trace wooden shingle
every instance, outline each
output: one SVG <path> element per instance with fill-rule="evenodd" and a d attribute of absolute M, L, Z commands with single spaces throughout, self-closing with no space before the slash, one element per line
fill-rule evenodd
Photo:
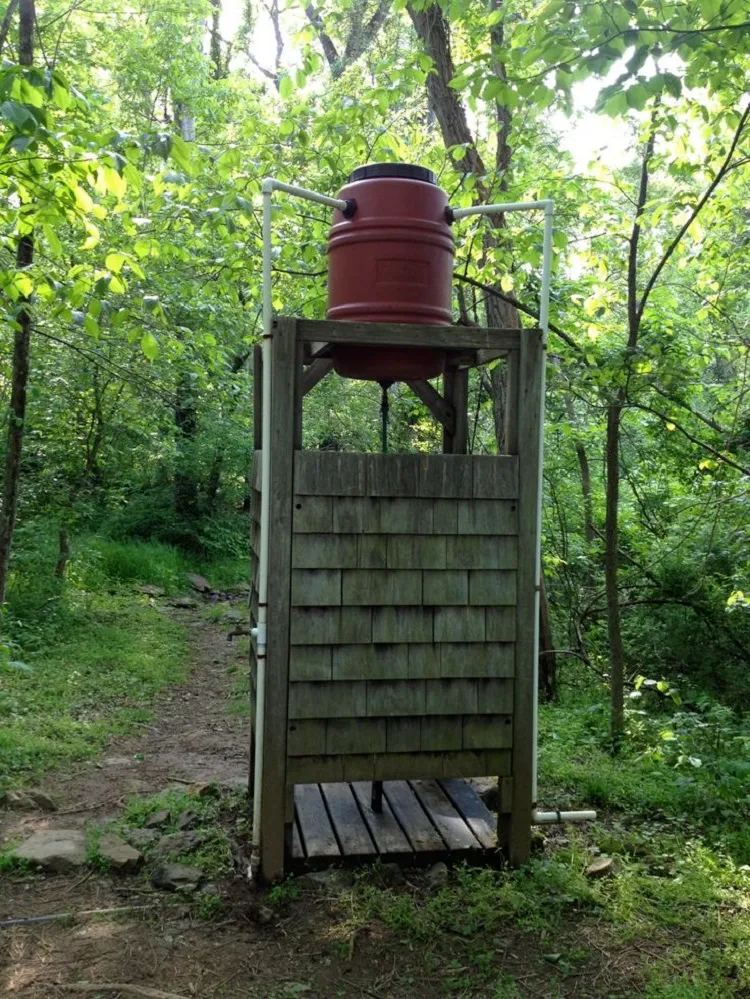
<path fill-rule="evenodd" d="M 518 525 L 517 500 L 486 500 L 475 499 L 458 501 L 458 535 L 518 535 Z"/>
<path fill-rule="evenodd" d="M 492 605 L 511 606 L 516 604 L 516 572 L 512 570 L 470 570 L 469 575 L 469 603 L 473 605 L 491 606 Z"/>
<path fill-rule="evenodd" d="M 332 676 L 332 650 L 330 646 L 322 645 L 294 645 L 290 647 L 289 670 L 289 682 L 300 681 L 330 680 Z"/>
<path fill-rule="evenodd" d="M 436 607 L 434 611 L 434 639 L 435 643 L 456 641 L 461 642 L 485 642 L 485 611 L 483 607 Z"/>
<path fill-rule="evenodd" d="M 333 678 L 337 680 L 342 679 L 408 679 L 408 644 L 370 644 L 368 645 L 340 645 L 333 648 Z"/>
<path fill-rule="evenodd" d="M 452 569 L 511 569 L 517 567 L 518 549 L 517 538 L 512 536 L 501 537 L 493 536 L 460 536 L 432 539 L 436 541 L 443 540 L 447 543 L 445 567 Z M 428 569 L 441 566 L 423 566 Z"/>
<path fill-rule="evenodd" d="M 315 534 L 294 534 L 292 546 L 292 568 L 356 568 L 358 557 L 358 537 L 351 535 Z"/>
<path fill-rule="evenodd" d="M 420 605 L 422 601 L 422 573 L 418 570 L 343 570 L 342 601 L 344 605 L 363 606 L 390 605 Z"/>
<path fill-rule="evenodd" d="M 468 574 L 466 570 L 423 570 L 423 597 L 422 601 L 425 606 L 456 605 L 467 605 L 469 600 Z"/>
<path fill-rule="evenodd" d="M 372 496 L 393 497 L 413 497 L 418 495 L 419 455 L 405 454 L 367 454 L 366 458 L 367 470 L 367 493 Z"/>
<path fill-rule="evenodd" d="M 291 575 L 291 601 L 293 607 L 313 606 L 339 606 L 342 602 L 342 582 L 341 571 L 336 569 L 293 569 Z"/>
<path fill-rule="evenodd" d="M 293 502 L 293 531 L 297 533 L 327 533 L 333 529 L 333 498 L 329 496 L 304 496 L 296 495 Z"/>
<path fill-rule="evenodd" d="M 327 732 L 326 753 L 334 755 L 346 755 L 364 753 L 378 753 L 386 751 L 386 720 L 382 718 L 338 718 L 327 721 Z"/>
<path fill-rule="evenodd" d="M 472 459 L 473 485 L 473 497 L 479 499 L 516 499 L 519 494 L 519 458 L 514 455 L 496 456 L 474 455 Z"/>
<path fill-rule="evenodd" d="M 367 495 L 366 466 L 367 455 L 353 452 L 329 451 L 296 451 L 294 458 L 294 486 L 296 494 L 307 495 L 338 496 Z"/>
<path fill-rule="evenodd" d="M 379 643 L 420 643 L 433 641 L 433 612 L 431 608 L 415 607 L 372 607 L 372 641 Z"/>
<path fill-rule="evenodd" d="M 291 645 L 324 645 L 368 643 L 372 640 L 371 608 L 347 607 L 321 607 L 307 608 L 299 607 L 293 609 L 291 615 Z"/>
<path fill-rule="evenodd" d="M 386 717 L 416 715 L 424 715 L 425 707 L 425 681 L 417 680 L 398 680 L 394 681 L 367 681 L 367 716 L 372 717 Z"/>
<path fill-rule="evenodd" d="M 444 643 L 434 647 L 440 651 L 440 676 L 447 678 L 512 677 L 514 672 L 514 646 L 513 642 L 501 643 L 488 641 L 481 643 L 462 643 L 458 642 Z"/>
<path fill-rule="evenodd" d="M 290 719 L 335 718 L 347 717 L 354 718 L 366 716 L 366 683 L 362 681 L 338 681 L 334 682 L 300 682 L 289 684 L 289 703 L 288 710 Z"/>
<path fill-rule="evenodd" d="M 426 687 L 425 696 L 425 715 L 472 715 L 477 713 L 477 692 L 476 681 L 468 679 L 425 680 Z"/>
<path fill-rule="evenodd" d="M 444 537 L 411 535 L 392 535 L 387 538 L 387 568 L 397 568 L 446 569 L 446 547 L 448 543 L 457 539 Z M 491 568 L 500 567 L 492 564 Z M 461 569 L 465 566 L 454 566 Z"/>
<path fill-rule="evenodd" d="M 436 497 L 449 499 L 462 497 L 471 498 L 473 485 L 472 467 L 474 456 L 454 454 L 456 455 L 425 455 L 420 457 L 419 472 L 419 496 Z"/>
<path fill-rule="evenodd" d="M 463 722 L 463 749 L 504 749 L 512 747 L 512 716 L 492 715 L 477 715 L 473 717 L 464 717 Z"/>
<path fill-rule="evenodd" d="M 513 642 L 516 636 L 516 610 L 512 607 L 487 607 L 485 611 L 486 617 L 486 637 L 488 642 Z"/>
<path fill-rule="evenodd" d="M 415 679 L 440 678 L 440 646 L 430 642 L 430 643 L 408 644 L 408 677 Z"/>

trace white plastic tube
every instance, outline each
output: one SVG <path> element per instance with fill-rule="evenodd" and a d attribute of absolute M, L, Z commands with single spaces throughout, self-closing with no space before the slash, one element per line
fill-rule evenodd
<path fill-rule="evenodd" d="M 452 215 L 455 220 L 476 215 L 490 215 L 508 212 L 518 212 L 538 210 L 552 205 L 551 200 L 539 200 L 535 201 L 510 203 L 501 203 L 486 205 L 480 205 L 463 208 L 452 209 Z"/>
<path fill-rule="evenodd" d="M 262 315 L 263 323 L 262 346 L 263 370 L 262 397 L 260 546 L 258 572 L 258 624 L 251 632 L 256 641 L 256 704 L 254 734 L 253 821 L 252 837 L 253 864 L 257 864 L 260 839 L 264 754 L 265 702 L 267 641 L 270 497 L 269 493 L 271 462 L 269 439 L 271 414 L 273 313 L 272 294 L 272 200 L 274 191 L 278 190 L 311 201 L 343 210 L 347 209 L 347 202 L 267 177 L 262 183 Z"/>
<path fill-rule="evenodd" d="M 592 821 L 596 819 L 597 815 L 596 811 L 590 810 L 568 811 L 555 810 L 543 811 L 534 809 L 532 813 L 532 825 L 538 825 L 575 822 Z"/>

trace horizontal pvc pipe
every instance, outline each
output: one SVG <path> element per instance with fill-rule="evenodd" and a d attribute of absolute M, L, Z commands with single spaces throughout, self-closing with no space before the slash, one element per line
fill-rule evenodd
<path fill-rule="evenodd" d="M 452 218 L 459 219 L 475 215 L 497 214 L 501 212 L 511 212 L 528 211 L 544 209 L 553 204 L 549 199 L 527 202 L 505 203 L 501 203 L 486 205 L 480 205 L 463 208 L 452 209 Z"/>
<path fill-rule="evenodd" d="M 270 178 L 263 179 L 262 188 L 263 193 L 270 193 L 275 190 L 283 191 L 294 196 L 300 197 L 304 199 L 342 210 L 347 209 L 347 204 L 346 200 L 333 198 L 307 189 L 292 185 Z"/>
<path fill-rule="evenodd" d="M 534 810 L 532 813 L 532 824 L 537 825 L 576 822 L 594 821 L 598 815 L 595 810 L 563 811 L 559 810 L 547 811 Z"/>

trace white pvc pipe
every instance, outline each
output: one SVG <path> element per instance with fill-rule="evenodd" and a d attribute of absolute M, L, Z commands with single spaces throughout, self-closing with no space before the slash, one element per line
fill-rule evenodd
<path fill-rule="evenodd" d="M 272 293 L 272 194 L 276 190 L 345 211 L 348 202 L 269 178 L 262 181 L 263 211 L 262 216 L 262 310 L 263 328 L 262 349 L 263 367 L 262 400 L 260 545 L 258 572 L 258 624 L 250 632 L 256 639 L 256 698 L 254 752 L 252 855 L 251 865 L 257 865 L 259 858 L 264 748 L 268 596 L 270 493 L 271 458 L 269 440 L 271 414 L 273 314 Z"/>
<path fill-rule="evenodd" d="M 540 811 L 535 809 L 532 813 L 532 825 L 538 825 L 559 823 L 592 821 L 596 819 L 597 815 L 596 811 L 591 810 L 569 811 L 554 810 L 548 811 Z"/>
<path fill-rule="evenodd" d="M 545 209 L 553 203 L 549 200 L 539 200 L 537 201 L 506 203 L 501 203 L 486 205 L 480 205 L 463 208 L 452 209 L 452 215 L 454 219 L 459 219 L 475 215 L 484 215 L 497 214 L 507 212 L 530 211 L 541 209 Z"/>

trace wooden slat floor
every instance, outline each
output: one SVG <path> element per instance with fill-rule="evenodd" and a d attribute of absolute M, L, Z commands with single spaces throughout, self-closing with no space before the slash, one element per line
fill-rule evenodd
<path fill-rule="evenodd" d="M 295 821 L 293 829 L 291 867 L 319 866 L 338 861 L 366 861 L 378 858 L 414 863 L 448 857 L 470 859 L 488 858 L 497 854 L 497 820 L 470 784 L 458 778 L 437 780 L 385 781 L 383 787 L 383 811 L 377 815 L 370 807 L 371 784 L 367 782 L 307 784 L 295 786 Z"/>

